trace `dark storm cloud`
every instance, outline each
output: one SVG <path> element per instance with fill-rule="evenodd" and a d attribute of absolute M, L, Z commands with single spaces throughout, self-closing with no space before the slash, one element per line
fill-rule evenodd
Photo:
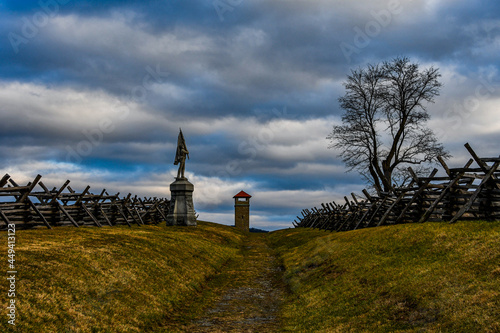
<path fill-rule="evenodd" d="M 483 52 L 474 52 L 475 49 L 499 36 L 498 15 L 500 8 L 500 3 L 488 1 L 458 1 L 450 2 L 444 1 L 436 3 L 434 9 L 425 8 L 424 2 L 413 2 L 406 4 L 402 1 L 398 14 L 390 15 L 388 19 L 384 19 L 372 13 L 370 20 L 351 23 L 353 28 L 349 34 L 343 38 L 355 47 L 355 39 L 364 45 L 358 48 L 359 53 L 353 53 L 353 59 L 361 62 L 373 59 L 373 55 L 378 59 L 385 59 L 400 55 L 412 56 L 427 61 L 441 62 L 445 64 L 457 64 L 465 70 L 472 70 L 483 65 L 485 60 L 492 61 L 498 67 L 498 59 L 494 59 Z M 355 32 L 354 27 L 360 28 Z M 380 13 L 385 10 L 381 9 Z"/>
<path fill-rule="evenodd" d="M 199 41 L 194 37 L 201 36 L 209 44 L 199 50 L 188 50 L 180 53 L 165 51 L 148 55 L 150 44 L 141 44 L 141 37 L 150 38 L 153 43 L 173 32 L 151 31 L 147 28 L 159 13 L 142 7 L 142 15 L 137 14 L 124 23 L 139 33 L 134 37 L 107 23 L 110 19 L 81 16 L 75 17 L 76 24 L 66 27 L 58 22 L 49 22 L 46 27 L 41 27 L 39 33 L 25 45 L 20 43 L 18 53 L 10 52 L 8 43 L 2 44 L 3 60 L 1 70 L 2 76 L 30 81 L 42 78 L 45 83 L 83 86 L 96 86 L 118 95 L 128 94 L 147 75 L 145 68 L 159 66 L 161 70 L 170 72 L 168 80 L 176 86 L 191 91 L 191 103 L 173 101 L 152 93 L 148 98 L 157 109 L 173 108 L 181 112 L 190 112 L 200 116 L 234 113 L 236 109 L 247 113 L 254 105 L 271 104 L 285 100 L 313 107 L 309 112 L 321 111 L 321 107 L 301 102 L 297 93 L 316 85 L 318 80 L 331 72 L 326 61 L 328 57 L 319 50 L 314 51 L 314 45 L 320 39 L 311 37 L 319 34 L 309 27 L 299 34 L 293 43 L 288 43 L 289 35 L 284 26 L 275 31 L 263 22 L 262 27 L 242 27 L 240 23 L 221 22 L 207 27 L 203 21 L 182 21 L 174 35 L 194 45 Z M 197 15 L 217 18 L 216 9 L 193 5 L 192 17 Z M 168 25 L 169 17 L 178 17 L 176 12 L 168 16 L 161 15 L 163 23 Z M 235 15 L 244 9 L 239 7 L 227 15 Z M 23 24 L 20 16 L 16 28 L 21 29 Z M 308 41 L 307 45 L 300 45 L 300 37 Z M 92 25 L 104 24 L 92 31 Z M 7 35 L 11 26 L 3 30 Z M 181 7 L 180 11 L 185 12 L 187 7 Z M 89 33 L 78 33 L 87 29 Z M 55 30 L 55 26 L 65 31 Z"/>

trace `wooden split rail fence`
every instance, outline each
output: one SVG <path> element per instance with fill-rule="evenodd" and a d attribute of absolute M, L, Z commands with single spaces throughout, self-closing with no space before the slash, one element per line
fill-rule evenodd
<path fill-rule="evenodd" d="M 351 194 L 352 199 L 344 197 L 345 203 L 322 203 L 320 207 L 314 207 L 310 209 L 304 209 L 294 222 L 294 227 L 305 227 L 336 231 L 344 231 L 377 226 L 404 223 L 434 221 L 448 221 L 452 223 L 460 219 L 500 220 L 500 157 L 490 158 L 480 158 L 467 142 L 465 146 L 472 158 L 461 168 L 449 168 L 441 158 L 437 158 L 447 174 L 441 177 L 436 177 L 438 170 L 434 169 L 428 177 L 417 177 L 411 168 L 408 169 L 413 178 L 407 186 L 394 189 L 388 193 L 382 193 L 377 196 L 371 196 L 366 190 L 362 191 L 365 198 Z"/>
<path fill-rule="evenodd" d="M 104 225 L 133 225 L 156 224 L 165 220 L 169 210 L 169 200 L 160 198 L 139 198 L 130 194 L 123 198 L 119 198 L 119 193 L 112 195 L 103 190 L 98 194 L 92 194 L 88 185 L 83 192 L 77 193 L 69 186 L 70 180 L 66 181 L 61 187 L 49 190 L 41 180 L 42 176 L 38 175 L 33 181 L 24 186 L 18 184 L 7 174 L 0 179 L 0 220 L 4 222 L 0 227 L 4 229 L 10 224 L 15 224 L 17 229 L 25 229 L 39 227 L 51 228 L 55 226 L 71 225 L 77 227 L 88 225 L 100 227 Z"/>

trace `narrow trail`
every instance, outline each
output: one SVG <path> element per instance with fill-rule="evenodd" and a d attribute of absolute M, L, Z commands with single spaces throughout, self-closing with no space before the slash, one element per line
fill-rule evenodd
<path fill-rule="evenodd" d="M 187 328 L 186 332 L 278 332 L 280 327 L 279 312 L 285 292 L 285 287 L 282 280 L 282 272 L 279 264 L 266 243 L 264 234 L 250 234 L 244 245 L 240 259 L 221 273 L 225 281 L 229 281 L 220 292 L 217 300 L 205 310 L 204 315 L 192 321 Z"/>

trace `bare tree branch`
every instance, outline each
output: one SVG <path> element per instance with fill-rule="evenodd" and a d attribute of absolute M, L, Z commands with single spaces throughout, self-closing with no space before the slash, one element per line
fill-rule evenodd
<path fill-rule="evenodd" d="M 393 184 L 408 181 L 408 176 L 402 164 L 422 165 L 419 169 L 427 169 L 422 164 L 433 162 L 439 155 L 445 159 L 450 157 L 431 130 L 424 125 L 430 118 L 425 105 L 434 102 L 434 98 L 439 95 L 441 84 L 438 80 L 440 76 L 438 69 L 432 68 L 420 70 L 418 64 L 412 62 L 405 56 L 380 64 L 372 65 L 352 71 L 344 85 L 346 92 L 339 100 L 340 106 L 345 112 L 342 118 L 342 125 L 335 126 L 327 139 L 331 140 L 330 148 L 335 148 L 341 151 L 339 155 L 350 171 L 357 170 L 378 192 L 391 190 Z M 390 141 L 384 144 L 382 138 L 390 137 Z"/>

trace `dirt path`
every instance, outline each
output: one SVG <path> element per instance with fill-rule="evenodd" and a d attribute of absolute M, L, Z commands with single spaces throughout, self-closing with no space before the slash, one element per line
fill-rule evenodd
<path fill-rule="evenodd" d="M 244 245 L 240 259 L 220 274 L 227 283 L 222 289 L 216 301 L 206 309 L 202 317 L 196 319 L 186 328 L 186 332 L 279 332 L 279 310 L 285 291 L 280 267 L 265 241 L 265 234 L 250 234 Z"/>

